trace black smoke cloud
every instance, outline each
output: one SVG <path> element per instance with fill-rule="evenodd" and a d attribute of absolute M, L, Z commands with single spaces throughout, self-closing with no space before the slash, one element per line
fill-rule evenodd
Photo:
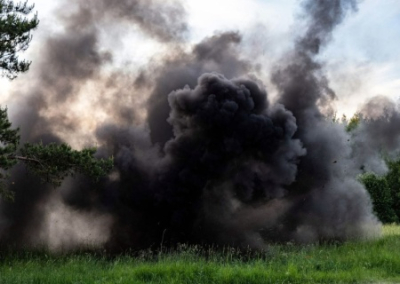
<path fill-rule="evenodd" d="M 194 204 L 195 210 L 187 210 L 191 213 L 183 215 L 196 217 L 186 221 L 190 227 L 194 220 L 198 220 L 196 238 L 200 237 L 199 241 L 206 239 L 210 242 L 221 239 L 219 231 L 208 235 L 208 231 L 202 228 L 222 226 L 234 231 L 236 224 L 230 218 L 236 214 L 245 219 L 251 212 L 268 208 L 268 202 L 285 196 L 285 185 L 291 184 L 295 179 L 299 157 L 304 155 L 306 151 L 299 140 L 292 138 L 297 129 L 294 116 L 280 105 L 269 107 L 266 94 L 253 80 L 240 79 L 228 80 L 221 75 L 205 74 L 200 77 L 196 88 L 192 90 L 188 88 L 171 93 L 169 97 L 171 112 L 168 121 L 173 125 L 175 138 L 166 144 L 166 157 L 179 166 L 168 165 L 168 169 L 177 168 L 179 180 L 174 183 L 180 192 L 188 191 L 192 197 L 189 204 Z M 245 246 L 250 244 L 249 235 L 253 238 L 261 230 L 266 228 L 265 223 L 267 218 L 258 220 L 253 216 L 254 227 L 249 226 L 246 230 L 237 230 L 236 234 L 223 237 L 224 243 Z M 211 206 L 216 216 L 223 211 L 223 216 L 216 217 L 209 215 Z M 198 208 L 208 215 L 198 217 Z M 187 199 L 178 207 L 187 206 Z M 237 209 L 232 206 L 236 202 Z M 174 172 L 172 177 L 178 176 Z M 211 222 L 214 226 L 207 226 Z M 274 212 L 278 215 L 282 212 Z"/>
<path fill-rule="evenodd" d="M 286 191 L 285 187 L 295 181 L 298 159 L 306 153 L 299 140 L 292 138 L 297 129 L 295 117 L 281 105 L 269 106 L 267 95 L 261 83 L 253 79 L 228 79 L 216 73 L 206 73 L 200 77 L 194 89 L 187 87 L 169 94 L 168 99 L 171 110 L 168 121 L 173 128 L 173 138 L 166 142 L 162 151 L 157 151 L 153 146 L 149 148 L 145 137 L 136 129 L 116 129 L 115 125 L 100 128 L 98 134 L 100 140 L 112 145 L 116 163 L 120 171 L 120 178 L 107 188 L 124 188 L 123 204 L 118 204 L 114 209 L 129 208 L 130 213 L 121 214 L 112 243 L 129 242 L 130 246 L 144 241 L 148 245 L 154 245 L 155 239 L 149 238 L 150 232 L 157 237 L 163 236 L 163 242 L 171 245 L 181 242 L 199 243 L 204 242 L 247 246 L 262 247 L 261 237 L 256 237 L 266 225 L 272 226 L 271 218 L 278 218 L 288 206 L 274 200 L 283 198 Z M 252 219 L 246 230 L 239 230 L 240 224 L 234 216 Z M 122 240 L 123 232 L 117 232 L 121 227 L 124 232 L 127 226 L 134 229 L 130 238 Z M 270 206 L 276 207 L 278 212 L 270 212 L 274 217 L 261 216 L 261 212 L 271 211 Z M 237 233 L 226 235 L 215 229 L 221 227 Z M 141 134 L 143 142 L 137 141 Z M 138 216 L 145 219 L 140 223 Z"/>
<path fill-rule="evenodd" d="M 349 11 L 357 9 L 357 1 L 303 1 L 303 33 L 298 35 L 293 50 L 279 61 L 270 76 L 279 93 L 276 102 L 272 103 L 261 81 L 256 78 L 257 64 L 241 56 L 240 47 L 242 36 L 236 32 L 220 33 L 205 39 L 188 50 L 183 47 L 187 30 L 184 7 L 176 2 L 146 1 L 102 1 L 75 2 L 77 10 L 63 18 L 65 30 L 49 38 L 44 46 L 45 54 L 33 75 L 36 83 L 28 92 L 28 107 L 22 108 L 15 120 L 22 128 L 24 141 L 63 141 L 61 133 L 73 133 L 83 126 L 81 120 L 68 116 L 68 105 L 84 95 L 92 98 L 94 111 L 105 111 L 109 116 L 108 122 L 98 122 L 94 131 L 85 136 L 99 146 L 98 156 L 114 155 L 115 167 L 113 173 L 96 185 L 82 178 L 68 181 L 61 189 L 62 201 L 76 211 L 90 214 L 91 218 L 104 214 L 112 217 L 112 224 L 104 222 L 104 231 L 110 231 L 106 245 L 110 249 L 138 248 L 183 243 L 231 245 L 241 247 L 263 248 L 270 242 L 314 242 L 322 240 L 342 240 L 367 237 L 379 230 L 379 223 L 373 213 L 370 199 L 366 191 L 356 178 L 361 171 L 359 163 L 368 164 L 371 159 L 357 160 L 357 151 L 370 146 L 371 157 L 378 159 L 377 148 L 389 145 L 394 150 L 398 145 L 389 143 L 368 144 L 376 126 L 372 122 L 350 136 L 343 127 L 327 118 L 332 111 L 331 102 L 337 98 L 324 73 L 324 65 L 316 58 L 332 37 L 332 32 Z M 41 232 L 48 213 L 45 209 L 52 193 L 48 187 L 41 185 L 18 169 L 13 176 L 16 181 L 16 203 L 1 204 L 0 237 L 3 244 L 25 244 Z M 113 63 L 112 52 L 103 51 L 99 46 L 99 34 L 110 25 L 124 24 L 126 20 L 169 48 L 162 58 L 151 62 L 136 76 L 120 71 L 102 72 Z M 88 82 L 97 86 L 94 93 L 80 92 Z M 147 104 L 136 104 L 136 96 L 146 96 Z M 61 110 L 55 115 L 45 115 L 54 108 Z M 393 109 L 393 122 L 397 116 L 397 109 Z M 139 115 L 144 109 L 146 113 L 145 120 Z"/>
<path fill-rule="evenodd" d="M 180 51 L 176 54 L 170 55 L 161 66 L 155 67 L 155 72 L 151 74 L 143 73 L 142 80 L 147 81 L 147 84 L 154 86 L 148 102 L 148 121 L 151 132 L 151 136 L 153 143 L 158 143 L 162 145 L 172 137 L 172 127 L 167 121 L 170 110 L 167 94 L 186 85 L 193 88 L 196 84 L 198 79 L 203 73 L 210 72 L 218 72 L 229 78 L 237 77 L 252 71 L 252 65 L 248 61 L 241 59 L 238 47 L 242 39 L 239 33 L 233 32 L 227 32 L 210 37 L 205 39 L 194 47 L 190 54 Z"/>

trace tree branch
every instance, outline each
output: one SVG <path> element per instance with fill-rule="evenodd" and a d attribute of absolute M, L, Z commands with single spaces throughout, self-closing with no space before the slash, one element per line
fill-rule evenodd
<path fill-rule="evenodd" d="M 10 155 L 6 158 L 17 160 L 32 162 L 34 162 L 41 165 L 43 168 L 44 166 L 40 160 L 32 158 L 25 157 L 23 156 L 14 155 Z"/>

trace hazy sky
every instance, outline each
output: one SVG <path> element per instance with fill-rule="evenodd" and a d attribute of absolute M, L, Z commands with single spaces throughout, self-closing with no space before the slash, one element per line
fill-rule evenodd
<path fill-rule="evenodd" d="M 397 101 L 400 95 L 400 0 L 363 0 L 359 6 L 359 11 L 350 15 L 345 21 L 334 33 L 334 39 L 327 49 L 322 54 L 320 58 L 326 62 L 328 75 L 332 86 L 338 95 L 339 99 L 337 103 L 338 113 L 345 113 L 349 115 L 355 112 L 360 103 L 369 97 L 376 95 L 386 95 Z M 257 59 L 262 66 L 289 47 L 297 28 L 295 21 L 299 14 L 300 10 L 299 0 L 182 0 L 188 12 L 188 23 L 190 28 L 189 43 L 195 43 L 217 31 L 236 30 L 242 33 L 251 50 L 261 54 Z M 28 3 L 35 3 L 40 19 L 40 26 L 34 33 L 34 37 L 30 49 L 23 55 L 35 64 L 35 60 L 41 56 L 40 45 L 45 37 L 60 28 L 57 20 L 60 14 L 54 12 L 61 1 L 35 0 Z M 162 51 L 163 46 L 132 29 L 127 31 L 127 35 L 119 46 L 120 64 L 126 61 L 140 65 L 145 63 L 151 55 Z M 22 75 L 17 79 L 10 82 L 4 78 L 0 79 L 1 86 L 0 93 L 0 104 L 13 104 L 9 89 L 16 88 L 27 80 L 27 75 Z M 104 40 L 104 48 L 113 48 L 113 42 Z"/>

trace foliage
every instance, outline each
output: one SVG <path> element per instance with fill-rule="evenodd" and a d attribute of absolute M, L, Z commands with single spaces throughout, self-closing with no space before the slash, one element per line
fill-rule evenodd
<path fill-rule="evenodd" d="M 60 185 L 61 181 L 68 176 L 72 176 L 75 172 L 79 172 L 97 179 L 103 175 L 112 168 L 111 160 L 106 160 L 102 159 L 98 160 L 92 158 L 96 151 L 96 148 L 89 148 L 79 151 L 73 150 L 68 144 L 57 144 L 53 143 L 45 146 L 41 143 L 37 144 L 26 143 L 20 150 L 23 157 L 16 157 L 25 162 L 28 168 L 42 178 L 46 182 L 50 182 L 56 185 Z"/>
<path fill-rule="evenodd" d="M 376 215 L 382 223 L 389 223 L 398 222 L 398 217 L 394 209 L 395 207 L 393 202 L 392 193 L 390 188 L 389 183 L 386 177 L 379 177 L 371 173 L 368 173 L 361 176 L 361 180 L 363 184 L 364 184 L 370 195 L 373 203 L 373 207 Z"/>
<path fill-rule="evenodd" d="M 14 4 L 12 1 L 6 0 L 0 0 L 0 69 L 2 69 L 4 75 L 11 79 L 15 78 L 18 73 L 28 71 L 31 62 L 23 60 L 19 60 L 17 53 L 26 50 L 32 38 L 30 32 L 37 27 L 39 22 L 36 14 L 30 19 L 26 17 L 33 11 L 34 5 L 29 6 L 27 2 Z"/>
<path fill-rule="evenodd" d="M 0 195 L 8 199 L 12 198 L 12 192 L 7 189 L 5 182 L 8 176 L 8 172 L 18 161 L 25 163 L 29 170 L 38 175 L 44 181 L 59 186 L 64 177 L 71 176 L 75 173 L 81 173 L 91 177 L 97 179 L 104 175 L 111 170 L 113 163 L 112 159 L 94 159 L 96 148 L 88 148 L 81 151 L 73 150 L 68 144 L 53 144 L 43 145 L 42 143 L 34 144 L 27 143 L 20 148 L 18 147 L 20 138 L 18 134 L 19 129 L 11 129 L 11 124 L 7 117 L 7 109 L 0 109 Z"/>
<path fill-rule="evenodd" d="M 392 159 L 386 158 L 385 160 L 389 170 L 383 177 L 379 177 L 372 173 L 368 173 L 361 176 L 361 180 L 370 194 L 373 201 L 375 211 L 380 220 L 385 223 L 396 222 L 400 222 L 400 158 Z"/>
<path fill-rule="evenodd" d="M 389 172 L 385 175 L 385 179 L 386 179 L 389 187 L 392 199 L 392 207 L 394 210 L 397 216 L 397 220 L 400 221 L 400 158 L 391 160 L 387 159 L 386 163 L 387 163 L 389 170 Z"/>
<path fill-rule="evenodd" d="M 347 125 L 346 126 L 346 131 L 349 132 L 350 132 L 357 128 L 360 123 L 362 118 L 360 113 L 357 113 L 353 115 L 347 123 L 345 116 L 343 120 L 346 121 Z"/>
<path fill-rule="evenodd" d="M 11 192 L 7 191 L 5 188 L 4 180 L 8 177 L 7 171 L 16 164 L 17 160 L 8 158 L 16 152 L 19 141 L 18 129 L 11 129 L 11 124 L 7 116 L 7 109 L 0 109 L 0 196 L 2 195 L 8 199 L 12 198 Z"/>

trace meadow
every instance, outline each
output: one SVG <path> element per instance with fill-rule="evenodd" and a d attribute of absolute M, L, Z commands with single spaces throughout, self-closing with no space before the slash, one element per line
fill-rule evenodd
<path fill-rule="evenodd" d="M 264 252 L 254 253 L 241 253 L 231 248 L 226 248 L 221 251 L 207 250 L 197 247 L 189 247 L 183 246 L 173 251 L 157 253 L 144 251 L 134 256 L 128 254 L 111 257 L 104 254 L 79 252 L 73 253 L 58 254 L 41 251 L 5 252 L 0 255 L 0 283 L 14 284 L 27 283 L 73 283 L 77 284 L 92 283 L 239 283 L 400 283 L 400 226 L 386 225 L 383 229 L 383 235 L 380 239 L 369 241 L 349 242 L 342 244 L 332 244 L 300 246 L 291 244 L 281 245 L 274 245 Z"/>

